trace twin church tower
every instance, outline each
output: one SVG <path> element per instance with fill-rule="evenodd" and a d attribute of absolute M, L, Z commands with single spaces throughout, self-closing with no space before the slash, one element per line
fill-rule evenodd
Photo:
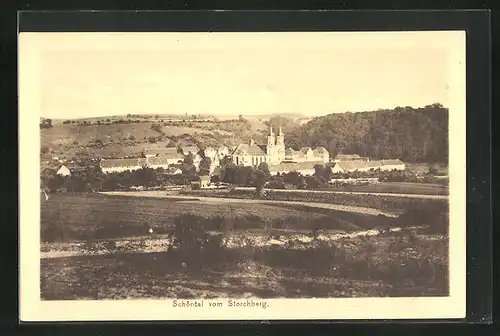
<path fill-rule="evenodd" d="M 281 162 L 285 160 L 285 150 L 284 135 L 280 126 L 278 135 L 275 135 L 271 126 L 270 131 L 267 140 L 266 153 L 269 158 L 270 163 L 276 164 Z"/>

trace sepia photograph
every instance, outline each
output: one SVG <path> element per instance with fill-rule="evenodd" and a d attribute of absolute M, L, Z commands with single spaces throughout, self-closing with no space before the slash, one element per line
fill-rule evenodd
<path fill-rule="evenodd" d="M 98 303 L 73 309 L 73 316 L 120 319 L 120 306 L 133 313 L 155 302 L 156 314 L 190 318 L 222 319 L 229 309 L 241 319 L 284 315 L 314 317 L 310 309 L 322 310 L 315 316 L 356 316 L 351 312 L 374 311 L 401 310 L 394 315 L 460 314 L 465 312 L 465 40 L 464 32 L 434 32 L 180 33 L 24 33 L 19 36 L 21 180 L 22 206 L 29 207 L 21 216 L 21 280 L 33 311 L 62 320 L 74 305 Z M 46 307 L 58 303 L 59 315 Z"/>

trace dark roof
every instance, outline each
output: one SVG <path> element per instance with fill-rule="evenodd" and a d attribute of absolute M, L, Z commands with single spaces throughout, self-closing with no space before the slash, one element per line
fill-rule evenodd
<path fill-rule="evenodd" d="M 232 154 L 235 155 L 245 155 L 258 156 L 262 156 L 266 154 L 260 146 L 255 144 L 253 145 L 245 144 L 241 144 L 236 147 Z"/>

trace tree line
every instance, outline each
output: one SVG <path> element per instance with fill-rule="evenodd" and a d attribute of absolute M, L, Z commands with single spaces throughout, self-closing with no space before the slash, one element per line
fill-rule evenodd
<path fill-rule="evenodd" d="M 422 108 L 404 107 L 397 107 L 391 110 L 382 110 L 367 112 L 332 114 L 315 118 L 302 126 L 298 126 L 290 132 L 285 134 L 285 142 L 287 146 L 296 149 L 306 146 L 313 147 L 321 146 L 326 148 L 333 158 L 339 153 L 350 154 L 356 154 L 377 159 L 399 158 L 408 162 L 424 162 L 435 163 L 448 161 L 448 109 L 437 103 Z"/>

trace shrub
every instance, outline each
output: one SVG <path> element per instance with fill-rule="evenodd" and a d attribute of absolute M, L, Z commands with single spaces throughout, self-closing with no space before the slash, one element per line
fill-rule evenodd
<path fill-rule="evenodd" d="M 210 234 L 206 228 L 210 225 L 208 221 L 202 217 L 188 214 L 177 217 L 174 221 L 174 229 L 170 236 L 171 245 L 180 255 L 190 269 L 201 269 L 207 266 L 214 265 L 218 265 L 222 260 L 224 256 L 224 248 L 222 242 L 222 234 Z"/>

